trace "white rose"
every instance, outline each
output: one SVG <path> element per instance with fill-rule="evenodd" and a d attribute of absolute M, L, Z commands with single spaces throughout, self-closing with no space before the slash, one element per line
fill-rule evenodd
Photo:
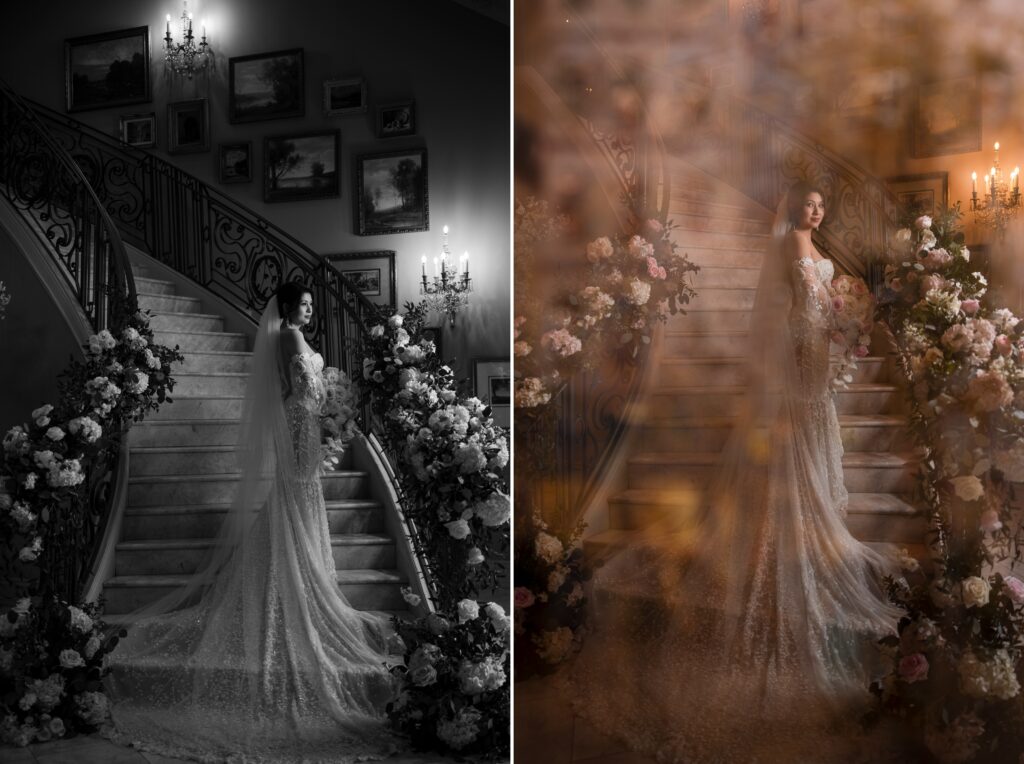
<path fill-rule="evenodd" d="M 476 601 L 468 599 L 462 599 L 457 606 L 458 618 L 460 623 L 465 623 L 469 621 L 474 620 L 479 616 L 479 606 Z"/>
<path fill-rule="evenodd" d="M 382 337 L 384 333 L 384 329 L 383 325 L 374 325 L 370 330 L 370 336 L 375 339 L 378 339 Z"/>
<path fill-rule="evenodd" d="M 402 316 L 398 314 L 396 314 L 389 318 L 388 322 L 390 326 L 394 328 L 399 328 L 403 326 L 404 320 Z"/>
<path fill-rule="evenodd" d="M 470 535 L 471 529 L 467 521 L 463 519 L 450 522 L 444 524 L 448 531 L 450 536 L 456 539 L 465 539 Z"/>
<path fill-rule="evenodd" d="M 964 604 L 967 608 L 988 605 L 991 586 L 987 581 L 979 577 L 973 576 L 963 580 L 961 584 L 961 593 Z"/>
<path fill-rule="evenodd" d="M 467 565 L 477 565 L 483 563 L 485 558 L 482 552 L 479 548 L 474 546 L 469 551 L 467 557 Z"/>
<path fill-rule="evenodd" d="M 980 498 L 984 495 L 984 488 L 982 482 L 977 476 L 971 475 L 961 476 L 951 479 L 952 484 L 955 492 L 958 497 L 966 501 L 974 501 Z"/>

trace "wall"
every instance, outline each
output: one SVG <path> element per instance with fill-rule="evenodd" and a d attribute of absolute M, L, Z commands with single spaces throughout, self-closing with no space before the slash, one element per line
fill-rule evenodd
<path fill-rule="evenodd" d="M 210 0 L 189 4 L 197 23 L 205 18 L 217 65 L 210 77 L 191 83 L 166 77 L 162 55 L 166 13 L 176 20 L 182 9 L 180 0 L 145 0 L 141 2 L 54 0 L 44 6 L 21 2 L 5 9 L 5 29 L 17 30 L 0 50 L 0 75 L 17 91 L 52 108 L 64 111 L 64 39 L 144 25 L 149 26 L 153 102 L 73 114 L 75 118 L 114 135 L 120 114 L 156 112 L 158 125 L 157 154 L 242 202 L 320 253 L 391 249 L 397 252 L 397 295 L 399 303 L 419 299 L 420 256 L 440 251 L 442 225 L 449 225 L 452 252 L 470 251 L 474 288 L 469 309 L 459 316 L 455 331 L 444 333 L 446 355 L 458 355 L 457 372 L 471 374 L 468 357 L 508 356 L 510 279 L 509 27 L 446 0 L 365 0 L 359 3 L 318 0 L 284 3 L 269 0 Z M 426 146 L 427 150 L 430 231 L 362 237 L 353 234 L 354 157 L 360 153 Z M 262 200 L 263 137 L 335 128 L 341 131 L 341 197 L 323 200 L 266 204 Z M 305 117 L 232 125 L 228 121 L 228 58 L 297 47 L 305 49 Z M 212 140 L 209 153 L 167 155 L 166 103 L 200 97 L 209 98 Z M 322 115 L 322 81 L 356 75 L 366 78 L 370 109 L 363 115 L 329 118 Z M 217 143 L 252 140 L 255 162 L 253 183 L 220 185 L 216 177 Z M 417 135 L 383 140 L 374 138 L 374 105 L 412 98 L 416 100 Z"/>

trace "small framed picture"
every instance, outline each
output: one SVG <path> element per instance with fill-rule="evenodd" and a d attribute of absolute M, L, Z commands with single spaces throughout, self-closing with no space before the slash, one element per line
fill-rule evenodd
<path fill-rule="evenodd" d="M 511 367 L 508 358 L 478 358 L 473 360 L 473 388 L 475 396 L 485 403 L 491 406 L 493 418 L 496 424 L 506 428 L 510 426 L 511 408 Z"/>
<path fill-rule="evenodd" d="M 324 259 L 349 280 L 371 303 L 396 308 L 396 252 L 389 250 L 369 251 L 332 254 L 325 255 Z"/>
<path fill-rule="evenodd" d="M 415 103 L 411 101 L 377 106 L 377 137 L 382 138 L 388 138 L 415 134 L 416 130 L 415 117 Z"/>
<path fill-rule="evenodd" d="M 168 104 L 168 153 L 173 154 L 204 152 L 210 149 L 208 102 L 205 98 Z"/>
<path fill-rule="evenodd" d="M 226 184 L 252 182 L 252 142 L 240 142 L 238 143 L 220 143 L 218 150 L 218 172 L 220 182 Z"/>
<path fill-rule="evenodd" d="M 422 332 L 422 337 L 435 343 L 435 353 L 438 360 L 443 364 L 450 360 L 444 355 L 443 340 L 443 326 L 424 326 Z"/>
<path fill-rule="evenodd" d="M 229 122 L 240 123 L 290 117 L 302 117 L 305 112 L 304 89 L 304 59 L 303 48 L 294 49 L 229 58 Z"/>
<path fill-rule="evenodd" d="M 367 109 L 367 91 L 365 80 L 360 77 L 346 79 L 323 81 L 323 107 L 326 116 L 340 116 L 364 113 Z"/>
<path fill-rule="evenodd" d="M 301 134 L 272 136 L 264 138 L 264 202 L 276 202 L 315 199 L 339 196 L 340 130 L 331 130 Z"/>
<path fill-rule="evenodd" d="M 420 148 L 393 152 L 361 155 L 356 160 L 356 189 L 355 194 L 357 235 L 389 234 L 429 230 L 427 186 L 427 160 L 426 149 Z"/>
<path fill-rule="evenodd" d="M 69 113 L 151 101 L 149 34 L 147 25 L 113 32 L 65 39 L 66 108 Z"/>
<path fill-rule="evenodd" d="M 150 148 L 156 146 L 156 113 L 141 114 L 121 115 L 119 119 L 119 137 L 122 142 L 137 148 Z"/>
<path fill-rule="evenodd" d="M 944 81 L 923 84 L 917 88 L 911 139 L 911 157 L 922 158 L 978 151 L 981 147 L 981 95 L 977 76 L 967 76 Z"/>
<path fill-rule="evenodd" d="M 885 184 L 895 195 L 901 207 L 901 211 L 904 215 L 915 218 L 922 215 L 934 216 L 940 209 L 948 207 L 948 171 L 921 174 L 894 176 L 885 179 Z"/>

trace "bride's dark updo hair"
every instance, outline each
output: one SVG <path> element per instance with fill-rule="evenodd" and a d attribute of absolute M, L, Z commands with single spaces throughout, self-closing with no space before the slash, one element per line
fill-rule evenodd
<path fill-rule="evenodd" d="M 787 211 L 790 222 L 795 225 L 799 222 L 803 205 L 808 194 L 813 193 L 818 193 L 824 199 L 825 195 L 820 186 L 815 183 L 807 181 L 798 181 L 789 188 L 787 192 Z"/>
<path fill-rule="evenodd" d="M 300 282 L 296 281 L 282 282 L 277 289 L 275 295 L 280 316 L 286 319 L 302 299 L 303 294 L 308 294 L 312 295 L 312 291 Z"/>

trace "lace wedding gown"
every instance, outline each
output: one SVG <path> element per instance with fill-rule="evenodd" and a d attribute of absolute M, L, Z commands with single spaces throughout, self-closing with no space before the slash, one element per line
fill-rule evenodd
<path fill-rule="evenodd" d="M 167 755 L 210 761 L 352 761 L 389 753 L 393 746 L 384 725 L 383 710 L 394 688 L 385 666 L 385 620 L 353 609 L 338 590 L 320 476 L 320 410 L 326 396 L 322 379 L 323 359 L 319 354 L 294 355 L 289 366 L 292 393 L 283 404 L 291 451 L 268 484 L 267 497 L 235 548 L 192 607 L 146 618 L 135 624 L 111 656 L 112 671 L 104 682 L 112 701 L 113 739 Z"/>
<path fill-rule="evenodd" d="M 830 302 L 824 287 L 835 274 L 832 261 L 804 259 L 778 264 L 778 284 L 759 286 L 758 299 L 768 306 L 786 302 L 778 317 L 779 329 L 765 328 L 765 337 L 775 337 L 765 354 L 790 353 L 789 361 L 770 365 L 781 376 L 774 391 L 752 390 L 747 395 L 773 404 L 747 407 L 747 425 L 735 428 L 707 494 L 706 510 L 694 529 L 667 534 L 660 528 L 609 561 L 595 576 L 591 628 L 571 676 L 578 711 L 598 728 L 625 740 L 632 749 L 659 755 L 659 761 L 702 762 L 783 762 L 790 764 L 859 760 L 848 738 L 867 700 L 872 641 L 894 630 L 899 611 L 887 604 L 877 579 L 884 560 L 850 535 L 843 521 L 848 498 L 843 482 L 840 430 L 830 388 L 828 318 Z"/>

